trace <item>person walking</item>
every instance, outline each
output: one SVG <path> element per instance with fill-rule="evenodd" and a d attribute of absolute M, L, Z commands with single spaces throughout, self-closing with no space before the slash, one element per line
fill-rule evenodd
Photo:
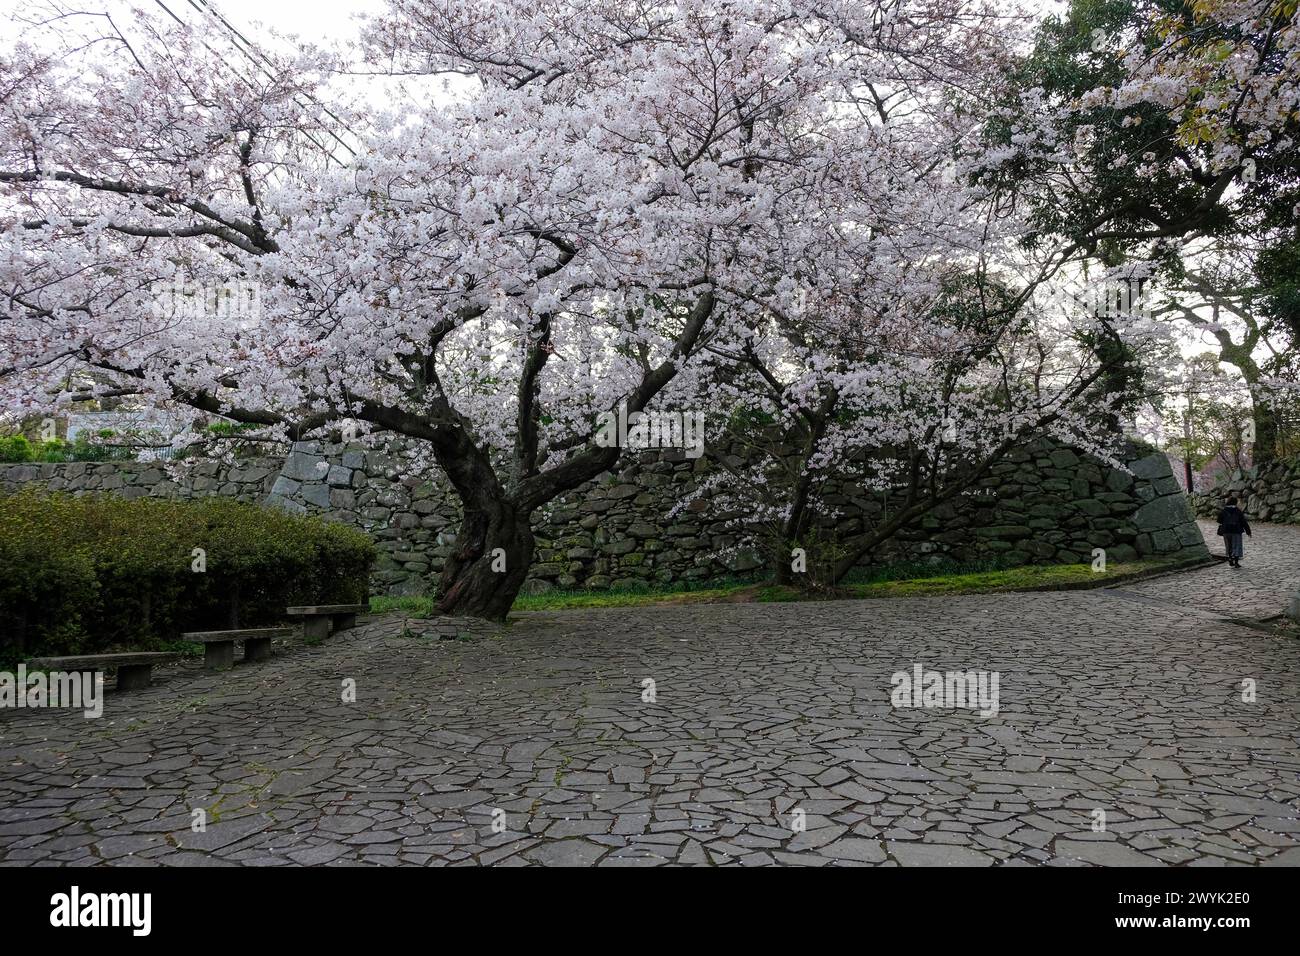
<path fill-rule="evenodd" d="M 1223 537 L 1230 567 L 1239 568 L 1243 552 L 1243 535 L 1252 535 L 1250 527 L 1244 512 L 1239 509 L 1237 497 L 1230 497 L 1218 516 L 1218 534 Z"/>

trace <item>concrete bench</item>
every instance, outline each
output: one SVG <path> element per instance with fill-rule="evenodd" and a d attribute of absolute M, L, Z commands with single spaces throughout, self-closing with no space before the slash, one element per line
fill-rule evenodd
<path fill-rule="evenodd" d="M 274 638 L 287 638 L 294 632 L 292 628 L 283 627 L 183 633 L 182 640 L 205 644 L 204 665 L 207 670 L 225 670 L 231 668 L 234 662 L 234 642 L 239 641 L 244 644 L 244 660 L 254 662 L 269 659 L 271 655 L 271 643 Z"/>
<path fill-rule="evenodd" d="M 355 604 L 351 605 L 326 605 L 290 607 L 286 609 L 289 615 L 304 618 L 304 638 L 321 639 L 333 631 L 341 631 L 355 626 L 357 615 L 368 611 L 368 604 Z"/>
<path fill-rule="evenodd" d="M 174 661 L 181 656 L 176 652 L 126 652 L 92 655 L 34 658 L 26 665 L 32 669 L 73 673 L 97 672 L 109 668 L 116 668 L 117 686 L 118 691 L 136 690 L 150 686 L 153 666 Z"/>

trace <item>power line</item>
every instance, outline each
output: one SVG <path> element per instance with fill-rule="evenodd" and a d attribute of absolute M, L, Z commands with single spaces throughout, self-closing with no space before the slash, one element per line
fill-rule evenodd
<path fill-rule="evenodd" d="M 342 166 L 347 165 L 335 156 L 331 149 L 319 141 L 309 132 L 305 130 L 301 130 L 302 135 L 332 160 Z M 188 30 L 192 27 L 175 14 L 166 4 L 163 0 L 155 0 L 155 3 L 179 24 Z M 244 74 L 228 63 L 237 76 L 252 89 L 256 89 L 256 85 Z M 212 55 L 224 58 L 204 40 L 201 37 L 199 41 Z M 259 67 L 268 78 L 274 79 L 274 75 L 263 67 Z M 339 142 L 355 156 L 355 151 L 340 139 Z M 248 53 L 236 44 L 236 48 L 247 57 Z M 296 100 L 299 106 L 305 105 L 300 100 Z"/>
<path fill-rule="evenodd" d="M 213 14 L 236 35 L 243 39 L 254 52 L 258 52 L 251 42 L 245 38 L 216 9 L 215 3 L 210 0 L 198 0 L 203 6 L 208 7 Z M 314 101 L 341 125 L 359 139 L 363 138 L 359 134 L 331 112 L 322 102 Z M 410 93 L 403 84 L 400 88 L 408 106 L 415 110 L 419 108 L 410 97 Z M 193 4 L 195 0 L 188 0 Z"/>
<path fill-rule="evenodd" d="M 272 67 L 276 65 L 225 18 L 209 0 L 188 0 L 190 5 L 214 18 L 245 46 L 235 44 L 246 56 L 253 60 L 255 64 L 259 61 Z M 302 93 L 308 100 L 354 136 L 361 139 L 359 135 L 328 107 L 309 93 Z M 331 130 L 329 132 L 331 136 L 355 157 L 357 152 L 347 143 Z M 264 66 L 263 71 L 269 77 L 274 77 Z"/>

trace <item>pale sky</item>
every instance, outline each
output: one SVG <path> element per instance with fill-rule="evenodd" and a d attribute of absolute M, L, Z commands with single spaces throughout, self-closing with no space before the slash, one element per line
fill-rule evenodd
<path fill-rule="evenodd" d="M 276 47 L 276 41 L 270 31 L 297 35 L 307 41 L 327 46 L 334 42 L 354 39 L 358 31 L 352 19 L 357 14 L 374 14 L 384 11 L 384 0 L 84 0 L 79 3 L 66 3 L 68 8 L 89 13 L 126 14 L 133 5 L 161 14 L 166 11 L 189 25 L 217 30 L 222 29 L 204 8 L 220 15 L 251 42 L 260 47 Z M 0 39 L 10 39 L 20 29 L 8 18 L 15 16 L 37 21 L 46 10 L 46 4 L 40 0 L 3 0 L 0 11 Z M 130 17 L 120 16 L 119 27 Z"/>
<path fill-rule="evenodd" d="M 268 43 L 272 40 L 263 30 L 257 30 L 257 36 L 250 35 L 245 28 L 254 29 L 259 23 L 283 33 L 294 33 L 307 40 L 325 45 L 329 41 L 354 37 L 356 29 L 351 19 L 356 13 L 378 13 L 384 9 L 383 0 L 205 0 L 207 6 L 213 8 L 254 43 Z M 188 0 L 162 0 L 177 17 L 191 23 L 199 23 L 203 18 Z M 148 0 L 142 0 L 142 5 L 148 5 Z"/>

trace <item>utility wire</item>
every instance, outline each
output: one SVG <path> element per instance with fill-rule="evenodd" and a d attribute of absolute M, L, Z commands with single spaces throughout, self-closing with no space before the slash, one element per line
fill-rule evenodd
<path fill-rule="evenodd" d="M 302 129 L 301 133 L 315 146 L 329 157 L 329 159 L 341 166 L 347 165 L 336 157 L 331 149 L 319 141 L 308 131 Z M 187 29 L 191 29 L 191 25 L 187 23 L 175 14 L 167 5 L 163 0 L 154 0 L 154 2 L 179 24 Z M 228 64 L 238 77 L 252 89 L 257 87 L 249 78 L 229 64 L 227 59 Z M 199 42 L 212 54 L 222 59 L 227 58 L 214 49 L 207 42 L 200 38 Z M 263 73 L 273 79 L 275 75 L 261 67 Z M 355 157 L 355 151 L 343 143 L 344 147 L 348 149 Z M 297 102 L 301 106 L 306 105 L 299 101 Z M 240 52 L 249 55 L 240 48 Z"/>
<path fill-rule="evenodd" d="M 256 64 L 276 65 L 224 17 L 209 0 L 188 0 L 191 6 L 218 21 L 228 32 L 238 40 L 235 45 Z M 362 138 L 328 107 L 309 93 L 301 93 L 312 104 L 318 107 L 327 115 L 358 139 Z M 348 150 L 353 156 L 357 155 L 356 150 L 331 130 L 330 134 L 343 148 Z M 262 66 L 263 72 L 272 77 L 271 73 Z"/>

